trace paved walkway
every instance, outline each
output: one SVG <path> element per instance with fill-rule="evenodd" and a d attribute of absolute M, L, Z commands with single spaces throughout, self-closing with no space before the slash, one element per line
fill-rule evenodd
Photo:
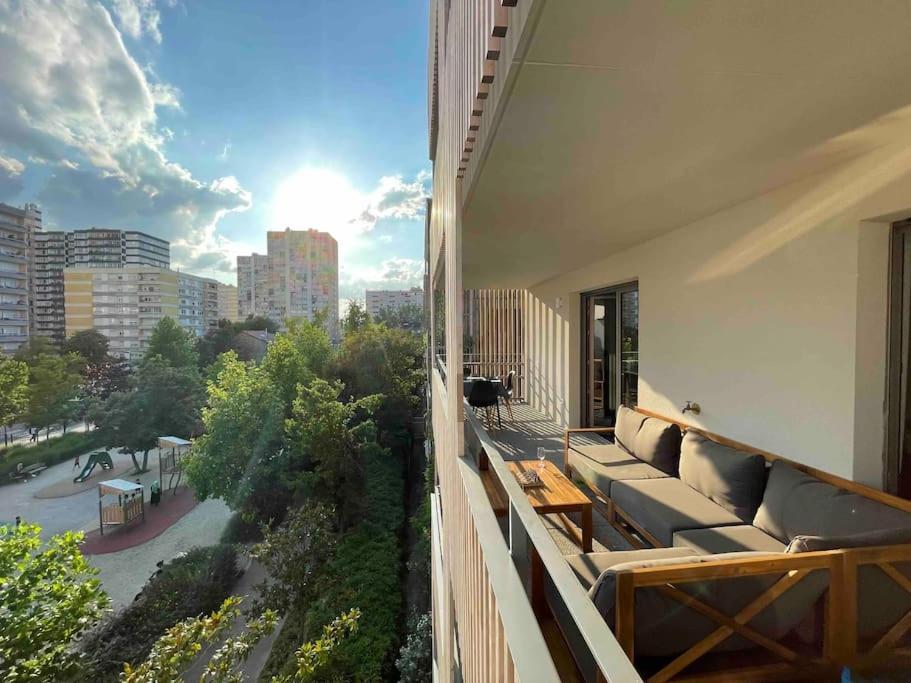
<path fill-rule="evenodd" d="M 266 663 L 273 644 L 279 633 L 283 624 L 283 619 L 277 625 L 272 634 L 262 639 L 253 650 L 241 669 L 243 680 L 253 683 L 258 680 L 260 674 Z M 264 568 L 258 562 L 247 560 L 248 567 L 232 593 L 246 597 L 241 609 L 248 606 L 258 594 L 255 587 L 262 582 L 266 575 Z M 183 680 L 189 683 L 195 683 L 200 680 L 200 676 L 214 653 L 224 640 L 205 649 L 190 668 L 183 674 Z M 234 622 L 226 637 L 234 637 L 242 633 L 245 629 L 245 621 L 242 616 Z"/>

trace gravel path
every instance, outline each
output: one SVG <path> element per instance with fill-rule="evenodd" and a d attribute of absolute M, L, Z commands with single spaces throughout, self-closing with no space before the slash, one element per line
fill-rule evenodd
<path fill-rule="evenodd" d="M 232 513 L 223 502 L 219 500 L 208 500 L 201 503 L 159 536 L 140 546 L 115 553 L 88 557 L 90 563 L 99 569 L 103 587 L 110 597 L 113 609 L 117 610 L 131 602 L 157 568 L 156 563 L 161 560 L 168 561 L 178 554 L 196 546 L 205 546 L 217 543 Z"/>

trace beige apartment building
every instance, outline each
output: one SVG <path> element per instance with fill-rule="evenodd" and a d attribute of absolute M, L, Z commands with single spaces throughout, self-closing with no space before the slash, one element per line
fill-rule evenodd
<path fill-rule="evenodd" d="M 0 203 L 0 353 L 7 354 L 14 353 L 29 337 L 31 291 L 29 275 L 29 247 L 34 234 L 41 230 L 42 220 L 41 211 L 34 205 L 28 204 L 22 209 Z"/>
<path fill-rule="evenodd" d="M 153 329 L 163 317 L 168 316 L 176 321 L 187 320 L 189 315 L 181 315 L 181 298 L 188 299 L 179 292 L 189 279 L 185 274 L 151 266 L 127 266 L 115 268 L 67 268 L 64 272 L 65 306 L 65 327 L 67 336 L 83 330 L 96 329 L 108 338 L 110 353 L 131 360 L 138 360 L 142 357 Z"/>
<path fill-rule="evenodd" d="M 219 282 L 217 285 L 218 321 L 224 319 L 234 322 L 238 322 L 242 319 L 239 314 L 239 310 L 238 291 L 236 286 Z"/>
<path fill-rule="evenodd" d="M 911 421 L 907 369 L 911 364 L 911 55 L 909 6 L 903 2 L 677 2 L 431 0 L 428 75 L 430 155 L 434 181 L 427 236 L 432 338 L 430 422 L 437 479 L 433 505 L 433 612 L 435 678 L 446 681 L 837 680 L 845 673 L 906 668 L 911 626 L 911 534 L 907 534 L 911 494 Z M 482 348 L 520 348 L 523 389 L 501 424 L 465 403 L 476 383 L 465 381 L 464 290 L 517 293 L 523 325 L 487 325 Z M 573 477 L 562 492 L 582 491 L 569 518 L 559 519 L 520 488 L 512 472 L 517 460 L 535 460 L 538 447 L 559 475 Z M 730 518 L 731 472 L 745 462 L 760 463 L 753 507 Z M 677 434 L 673 470 L 659 470 L 646 460 L 642 433 Z M 785 472 L 801 487 L 783 492 L 777 485 Z M 763 523 L 780 512 L 790 531 Z M 813 551 L 794 541 L 819 538 Z M 870 523 L 872 510 L 893 521 Z"/>
<path fill-rule="evenodd" d="M 329 233 L 313 230 L 267 231 L 267 255 L 238 256 L 238 295 L 241 318 L 251 315 L 264 315 L 283 325 L 288 319 L 305 318 L 312 321 L 317 314 L 325 315 L 326 326 L 331 338 L 338 339 L 338 243 Z"/>

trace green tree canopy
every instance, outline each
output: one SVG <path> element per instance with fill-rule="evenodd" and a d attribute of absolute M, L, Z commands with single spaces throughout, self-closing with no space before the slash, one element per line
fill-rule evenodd
<path fill-rule="evenodd" d="M 202 420 L 205 427 L 204 433 L 194 442 L 186 462 L 188 480 L 200 499 L 211 497 L 223 498 L 234 510 L 249 507 L 256 487 L 274 471 L 281 446 L 283 409 L 275 387 L 269 374 L 257 366 L 244 363 L 227 353 L 223 366 L 216 379 L 208 384 L 208 405 L 202 410 Z M 275 491 L 271 495 L 274 500 L 279 493 Z"/>
<path fill-rule="evenodd" d="M 330 365 L 332 354 L 332 348 L 328 335 L 320 321 L 295 320 L 290 322 L 287 332 L 278 335 L 270 345 L 262 364 L 262 368 L 269 376 L 279 392 L 286 415 L 290 413 L 292 404 L 297 394 L 297 385 L 308 385 L 315 377 L 325 377 Z"/>
<path fill-rule="evenodd" d="M 79 370 L 82 366 L 82 359 L 73 353 L 63 356 L 42 354 L 34 358 L 29 371 L 29 397 L 27 409 L 24 417 L 29 426 L 48 430 L 52 425 L 70 420 L 78 409 L 78 395 L 82 380 Z"/>
<path fill-rule="evenodd" d="M 106 446 L 122 448 L 131 455 L 138 471 L 146 471 L 148 464 L 148 452 L 157 447 L 158 436 L 171 435 L 188 438 L 195 432 L 198 426 L 203 397 L 202 382 L 195 367 L 174 367 L 158 355 L 144 360 L 136 378 L 136 388 L 132 391 L 112 393 L 103 404 L 94 406 L 88 416 L 98 426 Z M 136 457 L 138 453 L 144 454 L 141 465 Z"/>
<path fill-rule="evenodd" d="M 195 367 L 198 362 L 195 337 L 190 332 L 186 331 L 172 318 L 165 316 L 158 323 L 152 331 L 142 363 L 159 355 L 165 362 L 173 367 Z"/>
<path fill-rule="evenodd" d="M 63 351 L 77 354 L 83 358 L 90 367 L 103 363 L 108 357 L 109 343 L 107 337 L 95 329 L 89 329 L 76 332 L 63 343 Z"/>
<path fill-rule="evenodd" d="M 420 392 L 424 382 L 423 343 L 421 337 L 412 333 L 372 323 L 343 339 L 337 357 L 337 372 L 350 395 L 359 398 L 375 394 L 383 394 L 384 398 L 375 415 L 382 441 L 388 446 L 390 437 L 403 438 L 408 428 L 411 417 L 421 404 Z"/>
<path fill-rule="evenodd" d="M 416 304 L 407 304 L 407 305 L 394 309 L 385 308 L 381 309 L 376 317 L 375 322 L 384 324 L 390 327 L 396 328 L 412 332 L 420 332 L 423 327 L 424 315 L 423 307 Z"/>
<path fill-rule="evenodd" d="M 342 331 L 345 336 L 352 334 L 364 328 L 370 321 L 370 317 L 365 308 L 358 302 L 354 300 L 349 300 L 347 311 L 341 322 Z"/>
<path fill-rule="evenodd" d="M 376 409 L 383 397 L 376 394 L 355 401 L 343 402 L 339 400 L 343 387 L 339 382 L 330 383 L 316 378 L 309 386 L 300 385 L 298 395 L 293 404 L 292 416 L 286 423 L 286 438 L 293 461 L 308 463 L 307 471 L 299 477 L 298 486 L 306 497 L 322 498 L 336 508 L 338 528 L 343 528 L 359 516 L 363 497 L 363 469 L 361 465 L 361 447 L 375 438 L 374 424 L 367 418 Z"/>
<path fill-rule="evenodd" d="M 79 549 L 83 534 L 70 532 L 54 537 L 42 548 L 39 527 L 23 523 L 18 528 L 0 527 L 0 664 L 0 678 L 7 682 L 60 680 L 77 671 L 78 657 L 71 647 L 71 642 L 100 618 L 109 601 L 95 576 L 98 572 L 88 564 Z"/>
<path fill-rule="evenodd" d="M 15 359 L 31 365 L 42 355 L 57 355 L 59 351 L 52 341 L 46 337 L 35 335 L 30 337 L 28 341 L 17 350 L 14 356 Z"/>
<path fill-rule="evenodd" d="M 0 355 L 0 426 L 8 425 L 18 418 L 27 409 L 29 396 L 28 387 L 28 380 L 29 372 L 26 363 Z"/>

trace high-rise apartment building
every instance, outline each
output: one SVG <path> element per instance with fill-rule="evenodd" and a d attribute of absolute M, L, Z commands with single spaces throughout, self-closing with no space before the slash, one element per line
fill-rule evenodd
<path fill-rule="evenodd" d="M 65 297 L 65 332 L 67 337 L 79 331 L 95 328 L 109 339 L 110 353 L 132 360 L 138 360 L 144 352 L 153 329 L 163 317 L 168 316 L 177 321 L 181 320 L 179 283 L 184 274 L 152 266 L 125 266 L 108 268 L 88 267 L 68 268 L 64 269 Z"/>
<path fill-rule="evenodd" d="M 170 267 L 170 248 L 168 242 L 141 232 L 92 228 L 67 232 L 59 231 L 36 232 L 32 242 L 33 322 L 31 332 L 61 341 L 66 335 L 65 327 L 64 268 L 117 268 L 129 266 L 149 266 L 166 269 Z"/>
<path fill-rule="evenodd" d="M 267 314 L 269 306 L 269 256 L 255 253 L 249 256 L 237 256 L 238 305 L 238 314 L 242 321 L 250 316 Z"/>
<path fill-rule="evenodd" d="M 0 203 L 0 353 L 14 353 L 29 337 L 30 288 L 29 277 L 29 244 L 34 234 L 41 229 L 41 211 L 35 206 L 30 204 L 21 209 Z"/>
<path fill-rule="evenodd" d="M 218 324 L 218 281 L 154 266 L 142 265 L 129 265 L 119 267 L 71 267 L 63 270 L 65 323 L 65 337 L 86 329 L 96 329 L 108 338 L 111 354 L 137 361 L 144 354 L 151 331 L 164 316 L 172 317 L 181 327 L 199 337 Z"/>
<path fill-rule="evenodd" d="M 197 336 L 202 336 L 210 329 L 216 327 L 219 319 L 218 304 L 218 281 L 181 272 L 178 273 L 179 323 L 184 329 L 192 332 Z"/>
<path fill-rule="evenodd" d="M 219 320 L 225 319 L 236 323 L 240 320 L 238 308 L 238 291 L 236 286 L 219 282 L 217 283 L 218 317 Z"/>
<path fill-rule="evenodd" d="M 267 232 L 267 256 L 255 254 L 247 257 L 238 257 L 238 294 L 241 318 L 251 315 L 265 315 L 281 323 L 293 318 L 305 318 L 311 320 L 319 313 L 324 313 L 327 331 L 334 340 L 338 338 L 338 245 L 335 239 L 327 233 L 315 230 L 297 231 L 287 230 Z"/>
<path fill-rule="evenodd" d="M 407 290 L 366 290 L 366 311 L 372 317 L 377 317 L 382 310 L 398 310 L 406 306 L 413 305 L 423 309 L 424 298 L 423 289 L 419 288 L 412 288 Z"/>

